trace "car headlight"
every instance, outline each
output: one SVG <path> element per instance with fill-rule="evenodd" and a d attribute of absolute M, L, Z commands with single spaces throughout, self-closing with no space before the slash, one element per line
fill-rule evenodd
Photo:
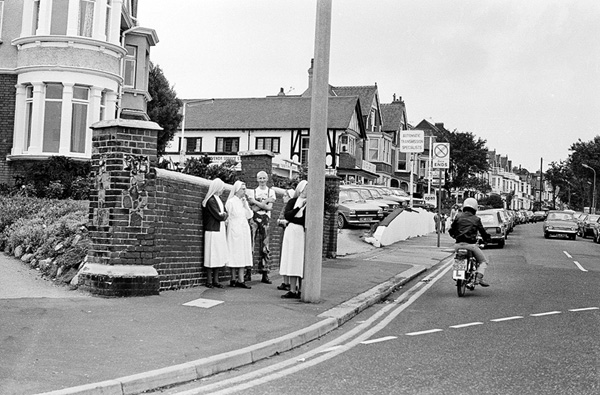
<path fill-rule="evenodd" d="M 356 213 L 356 211 L 354 210 L 350 210 L 349 213 L 351 215 L 355 215 Z"/>
<path fill-rule="evenodd" d="M 383 211 L 380 207 L 377 212 L 378 214 L 382 214 L 383 212 Z"/>

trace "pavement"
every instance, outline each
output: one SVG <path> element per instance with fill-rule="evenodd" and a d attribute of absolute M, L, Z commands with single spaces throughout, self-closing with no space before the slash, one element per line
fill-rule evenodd
<path fill-rule="evenodd" d="M 281 299 L 282 291 L 276 290 L 282 277 L 272 272 L 273 285 L 260 283 L 260 276 L 254 274 L 250 290 L 235 288 L 211 289 L 205 287 L 163 292 L 156 296 L 125 298 L 103 298 L 56 286 L 43 279 L 17 259 L 0 254 L 0 395 L 53 394 L 120 395 L 141 393 L 158 388 L 194 380 L 251 363 L 309 342 L 342 325 L 363 310 L 383 299 L 399 287 L 452 255 L 452 239 L 446 234 L 441 235 L 439 248 L 436 233 L 413 238 L 379 249 L 360 240 L 355 234 L 343 230 L 338 241 L 338 258 L 323 260 L 321 298 L 318 303 L 305 303 L 299 300 Z"/>

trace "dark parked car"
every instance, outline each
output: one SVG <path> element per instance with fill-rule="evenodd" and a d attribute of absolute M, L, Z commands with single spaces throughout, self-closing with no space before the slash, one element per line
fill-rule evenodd
<path fill-rule="evenodd" d="M 585 238 L 588 236 L 594 236 L 594 230 L 593 230 L 596 223 L 598 223 L 599 219 L 600 219 L 600 215 L 596 214 L 590 214 L 589 213 L 583 221 L 583 222 L 581 230 L 581 237 Z"/>
<path fill-rule="evenodd" d="M 559 211 L 549 211 L 543 226 L 544 237 L 548 238 L 552 235 L 563 235 L 573 240 L 576 239 L 578 228 L 577 221 L 571 212 Z"/>

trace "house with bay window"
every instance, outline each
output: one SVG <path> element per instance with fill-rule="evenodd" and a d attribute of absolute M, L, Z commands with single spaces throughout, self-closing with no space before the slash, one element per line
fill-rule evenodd
<path fill-rule="evenodd" d="M 391 162 L 392 172 L 389 186 L 399 188 L 405 191 L 409 192 L 410 171 L 408 154 L 400 151 L 400 135 L 401 131 L 410 129 L 406 113 L 406 106 L 401 96 L 398 99 L 394 93 L 392 103 L 381 103 L 382 123 L 382 132 L 386 134 L 391 140 Z"/>
<path fill-rule="evenodd" d="M 98 121 L 122 118 L 147 120 L 146 107 L 150 98 L 148 92 L 149 51 L 158 41 L 155 31 L 138 25 L 137 18 L 138 0 L 0 0 L 0 142 L 0 183 L 10 183 L 24 161 L 39 161 L 57 155 L 79 160 L 89 160 L 91 156 L 91 125 Z"/>
<path fill-rule="evenodd" d="M 185 117 L 181 124 L 186 127 L 177 131 L 174 138 L 166 148 L 166 157 L 175 162 L 181 161 L 180 152 L 185 152 L 185 158 L 208 156 L 216 163 L 229 159 L 239 159 L 238 152 L 253 150 L 269 150 L 275 155 L 273 159 L 273 173 L 284 176 L 289 176 L 290 172 L 302 165 L 307 166 L 309 161 L 311 105 L 311 98 L 296 96 L 287 96 L 283 95 L 261 98 L 244 98 L 197 100 L 187 100 Z M 355 96 L 329 97 L 326 160 L 326 166 L 343 178 L 352 178 L 361 182 L 370 183 L 377 178 L 375 166 L 366 161 L 360 148 L 367 137 L 364 125 L 359 98 Z"/>

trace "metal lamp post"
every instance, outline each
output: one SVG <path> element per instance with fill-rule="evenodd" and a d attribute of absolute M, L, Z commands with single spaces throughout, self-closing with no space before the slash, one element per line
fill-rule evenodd
<path fill-rule="evenodd" d="M 582 163 L 582 166 L 589 169 L 593 171 L 594 175 L 593 186 L 592 207 L 591 207 L 590 208 L 590 213 L 592 213 L 592 208 L 593 208 L 595 214 L 596 208 L 596 173 L 595 169 L 586 164 Z"/>
<path fill-rule="evenodd" d="M 214 102 L 214 99 L 202 99 L 183 101 L 182 119 L 181 128 L 181 139 L 179 156 L 179 160 L 180 166 L 184 165 L 187 146 L 185 139 L 185 131 L 186 109 L 188 104 L 192 104 L 206 102 Z"/>

